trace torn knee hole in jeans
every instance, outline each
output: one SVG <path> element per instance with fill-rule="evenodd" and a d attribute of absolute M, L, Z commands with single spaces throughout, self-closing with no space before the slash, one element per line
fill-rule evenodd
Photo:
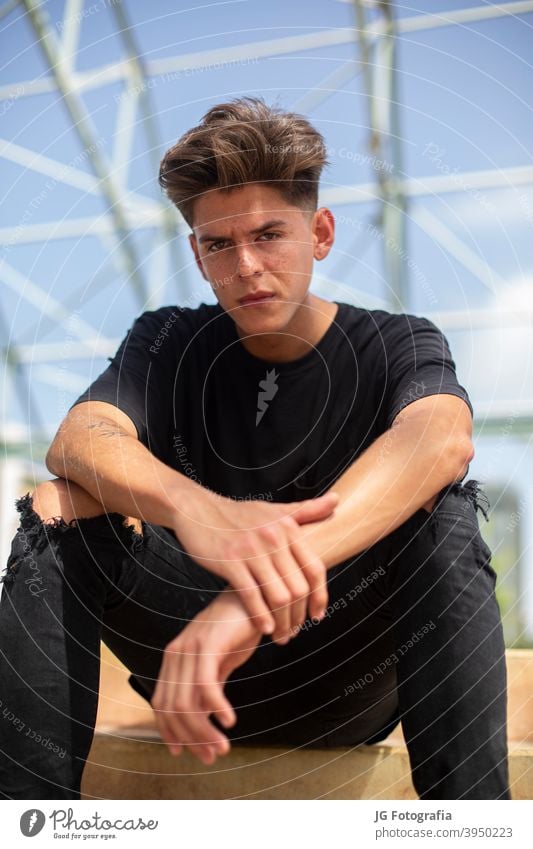
<path fill-rule="evenodd" d="M 448 495 L 460 495 L 465 501 L 465 505 L 469 503 L 473 505 L 476 512 L 480 510 L 487 522 L 489 521 L 488 512 L 490 508 L 490 504 L 486 495 L 480 483 L 474 479 L 470 479 L 465 483 L 459 482 L 455 482 L 444 488 L 440 491 L 436 497 L 432 510 L 427 512 L 432 516 L 440 505 Z"/>
<path fill-rule="evenodd" d="M 90 518 L 75 518 L 67 522 L 61 517 L 55 517 L 44 522 L 33 508 L 32 494 L 28 493 L 15 501 L 15 506 L 20 515 L 20 521 L 6 568 L 0 578 L 0 583 L 8 584 L 13 581 L 20 565 L 28 558 L 43 551 L 50 543 L 59 541 L 65 533 L 82 533 L 100 524 L 112 532 L 130 552 L 134 553 L 144 546 L 144 526 L 142 522 L 140 533 L 132 523 L 131 519 L 118 513 L 106 513 Z"/>
<path fill-rule="evenodd" d="M 461 493 L 471 500 L 476 511 L 481 510 L 482 513 L 486 521 L 489 521 L 488 512 L 490 508 L 490 504 L 487 496 L 483 490 L 480 483 L 475 480 L 468 480 L 463 486 L 459 484 Z"/>
<path fill-rule="evenodd" d="M 436 533 L 441 511 L 438 510 L 448 496 L 460 496 L 463 500 L 463 510 L 465 515 L 469 505 L 473 506 L 474 512 L 481 511 L 486 521 L 489 521 L 488 512 L 490 508 L 490 503 L 478 480 L 470 479 L 463 484 L 462 482 L 454 482 L 439 492 L 431 511 L 427 511 L 429 523 L 436 544 Z M 460 508 L 456 507 L 452 513 L 459 513 Z"/>
<path fill-rule="evenodd" d="M 490 507 L 489 501 L 479 482 L 471 478 L 463 484 L 462 482 L 453 483 L 448 491 L 452 494 L 460 495 L 465 499 L 465 503 L 471 503 L 476 511 L 480 510 L 486 521 L 489 521 L 488 511 Z"/>

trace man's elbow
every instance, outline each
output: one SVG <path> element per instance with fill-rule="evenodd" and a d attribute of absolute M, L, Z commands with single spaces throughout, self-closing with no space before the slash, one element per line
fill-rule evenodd
<path fill-rule="evenodd" d="M 475 454 L 475 450 L 474 445 L 470 436 L 465 437 L 465 443 L 460 474 L 458 479 L 460 480 L 468 473 L 468 468 L 470 464 L 474 458 Z"/>
<path fill-rule="evenodd" d="M 66 419 L 60 425 L 56 434 L 49 447 L 45 457 L 45 463 L 46 467 L 50 473 L 58 477 L 67 477 L 67 466 L 69 462 L 69 451 L 68 444 Z"/>
<path fill-rule="evenodd" d="M 444 464 L 449 483 L 462 480 L 467 473 L 469 465 L 474 458 L 475 452 L 473 441 L 473 425 L 471 412 L 463 400 L 452 396 L 443 396 L 437 400 L 444 412 L 435 422 L 436 443 L 440 454 L 440 462 Z"/>
<path fill-rule="evenodd" d="M 443 443 L 440 450 L 440 461 L 446 459 L 447 475 L 449 483 L 462 480 L 467 473 L 469 465 L 475 456 L 475 449 L 470 435 L 466 433 L 459 436 L 449 436 Z"/>
<path fill-rule="evenodd" d="M 45 456 L 45 464 L 48 471 L 52 474 L 58 477 L 65 477 L 65 457 L 64 450 L 61 450 L 60 444 L 56 435 Z"/>

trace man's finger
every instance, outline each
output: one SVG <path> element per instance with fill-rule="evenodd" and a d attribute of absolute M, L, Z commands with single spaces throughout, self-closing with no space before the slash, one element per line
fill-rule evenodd
<path fill-rule="evenodd" d="M 327 607 L 329 595 L 327 583 L 327 571 L 325 566 L 321 559 L 307 546 L 304 540 L 300 539 L 293 539 L 291 543 L 291 548 L 298 563 L 309 585 L 310 589 L 308 599 L 309 617 L 321 617 L 323 612 Z"/>
<path fill-rule="evenodd" d="M 219 663 L 218 654 L 213 654 L 206 645 L 197 654 L 193 677 L 193 681 L 191 709 L 185 720 L 188 736 L 193 741 L 195 754 L 209 764 L 213 763 L 218 754 L 226 754 L 229 750 L 229 744 L 226 737 L 212 723 L 209 716 L 213 711 L 211 705 L 204 703 L 214 697 L 216 706 L 221 707 L 220 696 L 222 694 L 222 707 L 232 707 L 226 703 L 218 683 L 219 671 Z"/>
<path fill-rule="evenodd" d="M 277 558 L 282 558 L 282 551 L 269 556 L 255 557 L 250 563 L 250 569 L 254 578 L 261 590 L 264 599 L 275 621 L 275 627 L 271 637 L 276 641 L 284 634 L 288 633 L 290 626 L 290 609 L 292 602 L 291 592 L 284 578 L 277 567 Z M 293 569 L 297 568 L 291 555 L 288 560 L 293 562 Z"/>
<path fill-rule="evenodd" d="M 288 609 L 289 633 L 294 635 L 294 629 L 305 621 L 306 615 L 308 595 L 310 591 L 310 587 L 291 547 L 286 548 L 288 549 L 278 551 L 274 556 L 274 561 L 278 571 L 290 592 L 293 600 L 291 605 Z M 290 546 L 290 537 L 288 545 Z"/>
<path fill-rule="evenodd" d="M 263 591 L 258 585 L 250 568 L 243 564 L 237 564 L 234 578 L 232 579 L 231 584 L 239 596 L 248 614 L 256 626 L 258 630 L 265 634 L 271 634 L 275 627 L 275 615 L 271 612 Z"/>
<path fill-rule="evenodd" d="M 198 704 L 197 671 L 200 661 L 198 653 L 189 647 L 185 647 L 180 666 L 180 679 L 174 693 L 174 705 L 176 709 L 175 724 L 183 736 L 182 743 L 193 754 L 206 765 L 212 764 L 216 756 L 216 735 L 215 730 Z"/>
<path fill-rule="evenodd" d="M 285 512 L 299 524 L 303 524 L 322 520 L 330 516 L 338 504 L 339 498 L 338 494 L 334 492 L 329 492 L 320 497 L 299 502 L 293 502 L 288 505 Z"/>
<path fill-rule="evenodd" d="M 162 740 L 168 745 L 173 754 L 180 754 L 183 747 L 181 741 L 184 738 L 181 732 L 176 733 L 176 727 L 172 728 L 169 719 L 175 715 L 171 707 L 174 683 L 170 684 L 168 671 L 168 662 L 165 655 L 151 702 L 154 713 Z"/>
<path fill-rule="evenodd" d="M 218 657 L 215 653 L 203 655 L 197 670 L 199 696 L 201 704 L 207 715 L 214 714 L 219 722 L 225 727 L 230 727 L 235 724 L 237 717 L 232 705 L 226 697 L 223 690 L 224 682 Z M 214 733 L 220 734 L 218 746 L 222 743 L 223 753 L 229 752 L 229 742 L 218 730 Z"/>
<path fill-rule="evenodd" d="M 166 663 L 164 672 L 166 676 L 165 685 L 164 718 L 169 734 L 179 744 L 186 747 L 190 741 L 186 720 L 188 712 L 191 708 L 190 701 L 192 690 L 192 680 L 196 663 L 196 657 L 190 650 L 178 643 L 175 650 L 167 651 Z"/>

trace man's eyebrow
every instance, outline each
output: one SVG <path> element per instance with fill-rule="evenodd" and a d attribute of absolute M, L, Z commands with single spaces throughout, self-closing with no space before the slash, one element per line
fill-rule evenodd
<path fill-rule="evenodd" d="M 248 235 L 255 235 L 274 227 L 285 226 L 287 225 L 287 221 L 283 219 L 272 219 L 258 227 L 248 231 Z M 204 234 L 198 238 L 199 243 L 222 240 L 226 238 L 225 236 L 210 234 Z"/>

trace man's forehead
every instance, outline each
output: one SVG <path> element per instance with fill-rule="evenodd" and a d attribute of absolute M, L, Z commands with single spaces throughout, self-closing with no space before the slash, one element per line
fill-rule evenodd
<path fill-rule="evenodd" d="M 267 187 L 247 186 L 242 189 L 225 192 L 218 190 L 207 193 L 195 201 L 193 229 L 197 236 L 204 235 L 208 230 L 224 233 L 234 230 L 248 232 L 273 219 L 287 223 L 294 219 L 295 215 L 301 214 L 301 209 L 292 205 L 277 191 Z"/>

